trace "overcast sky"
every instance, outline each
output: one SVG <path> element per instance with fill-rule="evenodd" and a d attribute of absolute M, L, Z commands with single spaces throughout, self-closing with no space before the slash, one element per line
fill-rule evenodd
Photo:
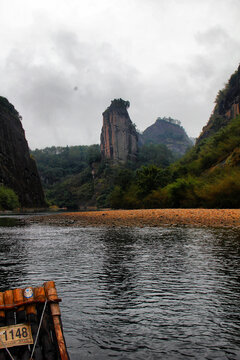
<path fill-rule="evenodd" d="M 130 101 L 129 115 L 133 121 L 141 131 L 154 123 L 157 117 L 171 116 L 181 121 L 189 136 L 196 137 L 207 122 L 214 105 L 216 95 L 237 68 L 240 61 L 240 0 L 61 0 L 0 0 L 0 95 L 7 97 L 23 117 L 22 121 L 29 145 L 32 149 L 55 145 L 84 145 L 99 143 L 102 121 L 102 113 L 114 98 L 122 98 Z"/>

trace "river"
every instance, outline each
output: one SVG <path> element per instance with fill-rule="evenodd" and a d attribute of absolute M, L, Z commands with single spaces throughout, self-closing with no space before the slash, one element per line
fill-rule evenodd
<path fill-rule="evenodd" d="M 1 255 L 0 270 L 0 291 L 30 285 L 39 286 L 48 280 L 54 280 L 62 300 L 61 307 L 64 332 L 71 360 L 91 359 L 165 359 L 240 359 L 240 235 L 238 230 L 182 227 L 163 228 L 92 228 L 58 227 L 42 225 L 18 225 L 14 219 L 2 218 L 0 222 L 0 251 Z"/>

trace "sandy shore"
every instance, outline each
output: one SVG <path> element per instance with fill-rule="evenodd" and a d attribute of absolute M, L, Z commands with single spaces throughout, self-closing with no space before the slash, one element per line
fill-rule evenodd
<path fill-rule="evenodd" d="M 91 226 L 126 227 L 165 226 L 175 226 L 180 225 L 193 226 L 202 227 L 200 226 L 215 227 L 227 227 L 240 228 L 240 209 L 156 209 L 145 209 L 143 210 L 109 210 L 103 211 L 77 212 L 57 214 L 33 217 L 28 220 L 32 223 L 40 223 L 64 226 Z"/>

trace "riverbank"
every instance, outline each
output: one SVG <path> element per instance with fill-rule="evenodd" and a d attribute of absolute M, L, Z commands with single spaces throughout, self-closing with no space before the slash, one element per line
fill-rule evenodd
<path fill-rule="evenodd" d="M 120 227 L 144 227 L 148 226 L 152 227 L 163 226 L 173 226 L 182 225 L 199 227 L 203 226 L 212 227 L 227 227 L 240 228 L 240 209 L 143 209 L 139 210 L 110 210 L 102 211 L 80 212 L 74 212 L 32 217 L 27 220 L 27 222 L 34 223 L 40 223 L 52 225 L 67 226 L 97 226 Z"/>

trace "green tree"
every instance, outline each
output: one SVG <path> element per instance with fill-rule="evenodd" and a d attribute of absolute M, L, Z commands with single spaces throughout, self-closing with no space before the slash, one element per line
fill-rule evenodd
<path fill-rule="evenodd" d="M 161 144 L 154 144 L 150 143 L 148 144 L 144 144 L 139 150 L 137 162 L 137 166 L 145 165 L 146 166 L 150 164 L 151 164 L 162 167 L 166 167 L 170 165 L 175 159 L 172 153 L 165 145 Z"/>
<path fill-rule="evenodd" d="M 120 186 L 115 186 L 109 197 L 110 206 L 114 209 L 121 208 L 123 203 L 123 197 L 124 193 Z"/>
<path fill-rule="evenodd" d="M 148 194 L 159 187 L 163 187 L 168 183 L 170 178 L 170 174 L 168 170 L 163 169 L 159 168 L 154 165 L 151 165 L 147 166 L 143 166 L 139 169 L 136 172 L 136 182 L 139 188 L 139 193 L 144 196 Z"/>
<path fill-rule="evenodd" d="M 0 186 L 0 209 L 3 210 L 13 210 L 19 207 L 20 206 L 19 202 L 18 197 L 15 192 L 11 189 L 4 186 Z"/>

